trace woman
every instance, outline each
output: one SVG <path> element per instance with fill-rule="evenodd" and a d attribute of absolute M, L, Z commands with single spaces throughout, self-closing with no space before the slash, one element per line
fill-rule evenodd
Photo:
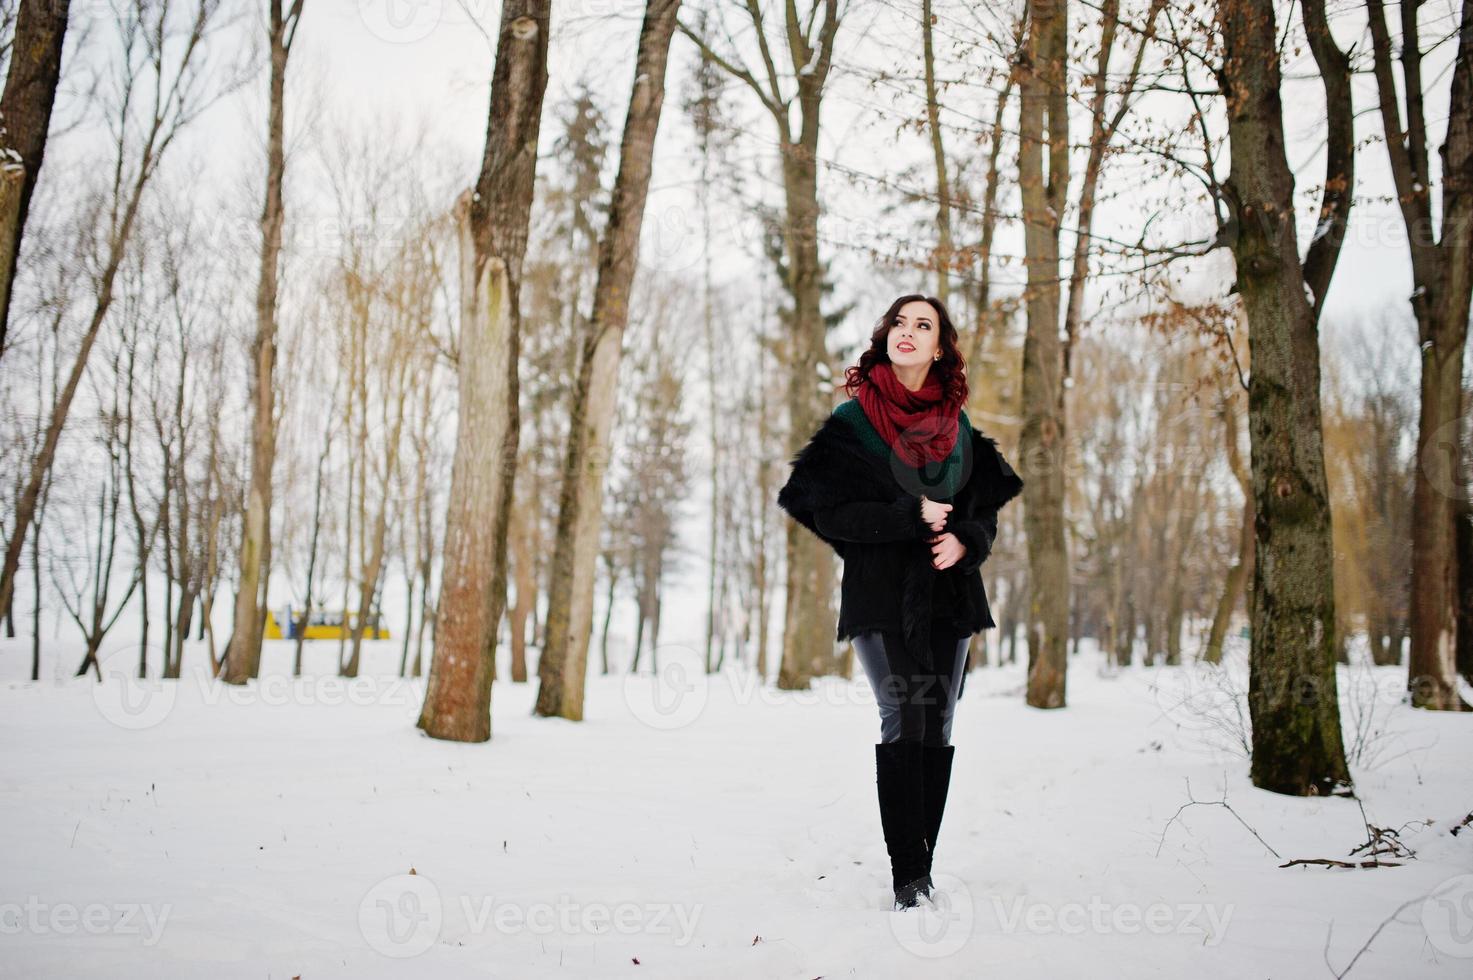
<path fill-rule="evenodd" d="M 948 789 L 954 749 L 950 736 L 954 707 L 965 682 L 965 661 L 971 635 L 994 626 L 979 571 L 995 540 L 999 508 L 1021 491 L 1023 483 L 989 438 L 974 430 L 962 407 L 968 390 L 955 328 L 940 300 L 912 293 L 894 301 L 873 332 L 869 349 L 846 372 L 847 401 L 840 405 L 793 458 L 793 469 L 777 503 L 794 519 L 835 549 L 844 562 L 836 640 L 851 639 L 880 704 L 881 740 L 876 746 L 876 779 L 882 825 L 891 862 L 895 909 L 910 908 L 931 897 L 931 864 Z"/>

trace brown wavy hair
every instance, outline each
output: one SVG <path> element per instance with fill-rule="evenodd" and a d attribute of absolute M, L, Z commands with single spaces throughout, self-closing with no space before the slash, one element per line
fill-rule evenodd
<path fill-rule="evenodd" d="M 960 350 L 957 333 L 946 306 L 936 297 L 916 293 L 903 295 L 895 300 L 879 320 L 871 336 L 869 348 L 862 353 L 857 364 L 846 367 L 844 389 L 849 396 L 854 396 L 876 364 L 890 362 L 887 346 L 888 333 L 895 325 L 899 310 L 910 301 L 925 301 L 937 311 L 940 329 L 939 350 L 942 356 L 930 366 L 930 370 L 936 373 L 944 394 L 958 405 L 965 405 L 969 391 L 966 376 L 966 362 Z"/>

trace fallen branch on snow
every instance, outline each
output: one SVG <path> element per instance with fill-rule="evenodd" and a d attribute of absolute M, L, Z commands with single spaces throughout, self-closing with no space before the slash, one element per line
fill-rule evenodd
<path fill-rule="evenodd" d="M 1257 831 L 1242 818 L 1226 801 L 1226 789 L 1222 799 L 1217 801 L 1198 801 L 1192 796 L 1189 779 L 1186 780 L 1189 803 L 1183 804 L 1163 828 L 1156 855 L 1160 854 L 1166 834 L 1170 827 L 1188 807 L 1199 805 L 1208 806 L 1221 806 L 1234 816 L 1257 839 L 1276 857 L 1283 858 L 1280 854 L 1259 835 Z"/>
<path fill-rule="evenodd" d="M 1295 859 L 1279 865 L 1280 869 L 1298 865 L 1322 865 L 1332 867 L 1354 869 L 1364 868 L 1393 867 L 1401 866 L 1401 862 L 1395 862 L 1375 860 L 1369 860 L 1357 862 L 1350 862 L 1334 859 L 1320 858 L 1312 859 Z"/>

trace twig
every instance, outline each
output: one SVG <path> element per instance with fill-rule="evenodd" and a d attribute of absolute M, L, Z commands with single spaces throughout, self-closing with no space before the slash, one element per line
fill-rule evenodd
<path fill-rule="evenodd" d="M 1434 895 L 1433 891 L 1422 896 L 1411 899 L 1401 905 L 1389 916 L 1380 923 L 1346 966 L 1343 971 L 1336 971 L 1329 959 L 1329 948 L 1333 926 L 1333 919 L 1328 927 L 1324 951 L 1324 960 L 1332 975 L 1339 980 L 1347 975 L 1361 956 L 1367 951 L 1372 943 L 1384 928 L 1398 917 L 1403 911 L 1412 906 L 1425 901 Z"/>
<path fill-rule="evenodd" d="M 1363 802 L 1356 798 L 1367 835 L 1366 841 L 1352 848 L 1346 856 L 1352 857 L 1364 852 L 1370 860 L 1355 862 L 1327 858 L 1297 859 L 1280 864 L 1281 868 L 1299 865 L 1320 865 L 1331 867 L 1352 869 L 1401 866 L 1401 861 L 1381 861 L 1382 854 L 1400 858 L 1415 858 L 1415 852 L 1400 840 L 1400 833 L 1398 829 L 1376 827 L 1370 823 L 1366 815 Z"/>
<path fill-rule="evenodd" d="M 1401 858 L 1412 858 L 1416 855 L 1408 846 L 1401 842 L 1399 829 L 1377 827 L 1371 824 L 1366 815 L 1363 801 L 1357 798 L 1358 805 L 1367 834 L 1367 841 L 1350 850 L 1347 856 L 1352 856 L 1363 851 L 1373 858 L 1386 854 Z"/>
<path fill-rule="evenodd" d="M 1298 865 L 1322 865 L 1331 867 L 1355 869 L 1360 868 L 1395 867 L 1401 866 L 1401 862 L 1391 862 L 1374 859 L 1360 862 L 1348 862 L 1336 859 L 1320 858 L 1312 859 L 1294 859 L 1279 865 L 1280 869 Z"/>
<path fill-rule="evenodd" d="M 1175 822 L 1187 808 L 1194 805 L 1215 806 L 1221 806 L 1234 816 L 1265 848 L 1277 858 L 1282 859 L 1282 855 L 1264 840 L 1253 827 L 1246 822 L 1226 801 L 1226 788 L 1222 800 L 1216 801 L 1198 801 L 1191 795 L 1190 780 L 1186 779 L 1189 802 L 1182 805 L 1164 827 L 1158 845 L 1156 856 L 1160 854 L 1166 834 L 1171 824 Z"/>

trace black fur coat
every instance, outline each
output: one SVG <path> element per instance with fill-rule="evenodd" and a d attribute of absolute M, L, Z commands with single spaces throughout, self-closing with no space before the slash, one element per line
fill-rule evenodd
<path fill-rule="evenodd" d="M 999 509 L 1020 492 L 1024 484 L 990 438 L 974 430 L 962 412 L 961 450 L 947 461 L 916 469 L 902 463 L 868 424 L 853 398 L 832 413 L 791 461 L 792 470 L 776 501 L 791 517 L 831 546 L 844 562 L 836 640 L 844 640 L 869 630 L 890 631 L 902 637 L 906 651 L 922 666 L 932 670 L 931 634 L 934 629 L 949 629 L 957 638 L 995 627 L 979 571 L 995 540 Z M 931 565 L 930 528 L 920 518 L 920 496 L 953 505 L 945 527 L 966 546 L 966 553 L 954 566 L 938 571 Z"/>

